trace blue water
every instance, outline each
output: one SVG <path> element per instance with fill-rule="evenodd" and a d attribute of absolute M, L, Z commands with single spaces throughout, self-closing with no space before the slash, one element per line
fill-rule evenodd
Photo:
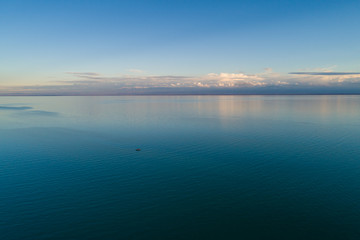
<path fill-rule="evenodd" d="M 0 97 L 0 239 L 8 240 L 75 239 L 360 239 L 360 96 L 124 96 L 120 97 Z"/>

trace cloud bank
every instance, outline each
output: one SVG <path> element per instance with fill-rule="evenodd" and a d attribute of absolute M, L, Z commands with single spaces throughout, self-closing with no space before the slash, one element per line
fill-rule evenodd
<path fill-rule="evenodd" d="M 330 71 L 316 72 L 291 72 L 288 74 L 282 74 L 274 72 L 271 68 L 266 68 L 264 72 L 256 74 L 236 73 L 211 73 L 200 76 L 183 76 L 167 75 L 161 76 L 157 75 L 137 76 L 131 75 L 109 76 L 94 72 L 67 72 L 67 77 L 63 80 L 50 82 L 46 85 L 13 87 L 1 88 L 0 95 L 126 95 L 149 94 L 360 94 L 360 72 L 334 72 Z"/>
<path fill-rule="evenodd" d="M 306 75 L 322 75 L 326 76 L 337 75 L 341 76 L 342 75 L 359 75 L 360 73 L 360 72 L 290 72 L 289 74 Z"/>

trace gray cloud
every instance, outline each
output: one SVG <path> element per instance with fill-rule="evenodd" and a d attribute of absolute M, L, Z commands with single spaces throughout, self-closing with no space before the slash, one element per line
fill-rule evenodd
<path fill-rule="evenodd" d="M 91 72 L 67 72 L 65 73 L 70 74 L 78 76 L 97 76 L 101 75 L 99 73 Z"/>
<path fill-rule="evenodd" d="M 289 74 L 306 75 L 317 75 L 332 76 L 349 75 L 359 75 L 360 73 L 360 72 L 290 72 Z"/>
<path fill-rule="evenodd" d="M 95 72 L 66 72 L 66 74 L 68 74 L 78 78 L 87 79 L 100 79 L 100 74 Z"/>
<path fill-rule="evenodd" d="M 24 86 L 4 88 L 1 95 L 130 95 L 153 94 L 303 94 L 307 93 L 312 94 L 323 94 L 327 93 L 332 94 L 360 94 L 360 73 L 350 72 L 293 72 L 289 74 L 280 74 L 267 69 L 265 72 L 256 74 L 234 73 L 211 73 L 201 76 L 179 76 L 175 75 L 155 76 L 148 75 L 144 76 L 123 75 L 121 76 L 105 76 L 97 73 L 87 72 L 83 73 L 77 72 L 68 72 L 73 75 L 72 79 L 60 81 L 53 81 L 51 85 Z"/>

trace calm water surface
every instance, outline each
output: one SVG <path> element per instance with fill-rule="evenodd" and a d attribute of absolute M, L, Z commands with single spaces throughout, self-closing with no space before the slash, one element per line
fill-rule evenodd
<path fill-rule="evenodd" d="M 0 239 L 8 240 L 75 239 L 360 239 L 360 96 L 145 96 L 127 97 L 0 97 Z"/>

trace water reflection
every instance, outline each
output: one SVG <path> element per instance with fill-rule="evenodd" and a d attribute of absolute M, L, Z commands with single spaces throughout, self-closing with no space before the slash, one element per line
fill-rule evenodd
<path fill-rule="evenodd" d="M 228 120 L 238 120 L 261 119 L 304 122 L 308 121 L 325 123 L 347 121 L 352 124 L 357 124 L 360 114 L 360 96 L 120 96 L 118 97 L 2 97 L 0 102 L 1 128 L 9 128 L 43 126 L 63 126 L 98 127 L 109 126 L 113 127 L 138 125 L 145 127 L 161 125 L 175 125 L 179 119 L 191 121 L 195 124 L 210 118 L 218 120 L 224 126 Z M 25 106 L 13 104 L 17 102 L 30 103 Z M 46 119 L 50 116 L 58 118 L 50 122 Z M 24 114 L 13 114 L 17 110 L 21 110 Z M 28 122 L 27 117 L 38 118 Z"/>
<path fill-rule="evenodd" d="M 360 101 L 359 96 L 145 96 L 125 97 L 42 97 L 0 98 L 0 106 L 22 107 L 27 106 L 32 109 L 0 111 L 0 135 L 6 137 L 0 137 L 0 183 L 0 211 L 4 220 L 0 226 L 0 233 L 6 233 L 4 239 L 133 239 L 191 239 L 198 235 L 200 239 L 251 239 L 330 239 L 345 236 L 355 240 L 359 233 L 360 209 L 356 202 L 360 197 L 359 133 Z M 142 152 L 136 152 L 135 148 L 141 148 Z"/>

